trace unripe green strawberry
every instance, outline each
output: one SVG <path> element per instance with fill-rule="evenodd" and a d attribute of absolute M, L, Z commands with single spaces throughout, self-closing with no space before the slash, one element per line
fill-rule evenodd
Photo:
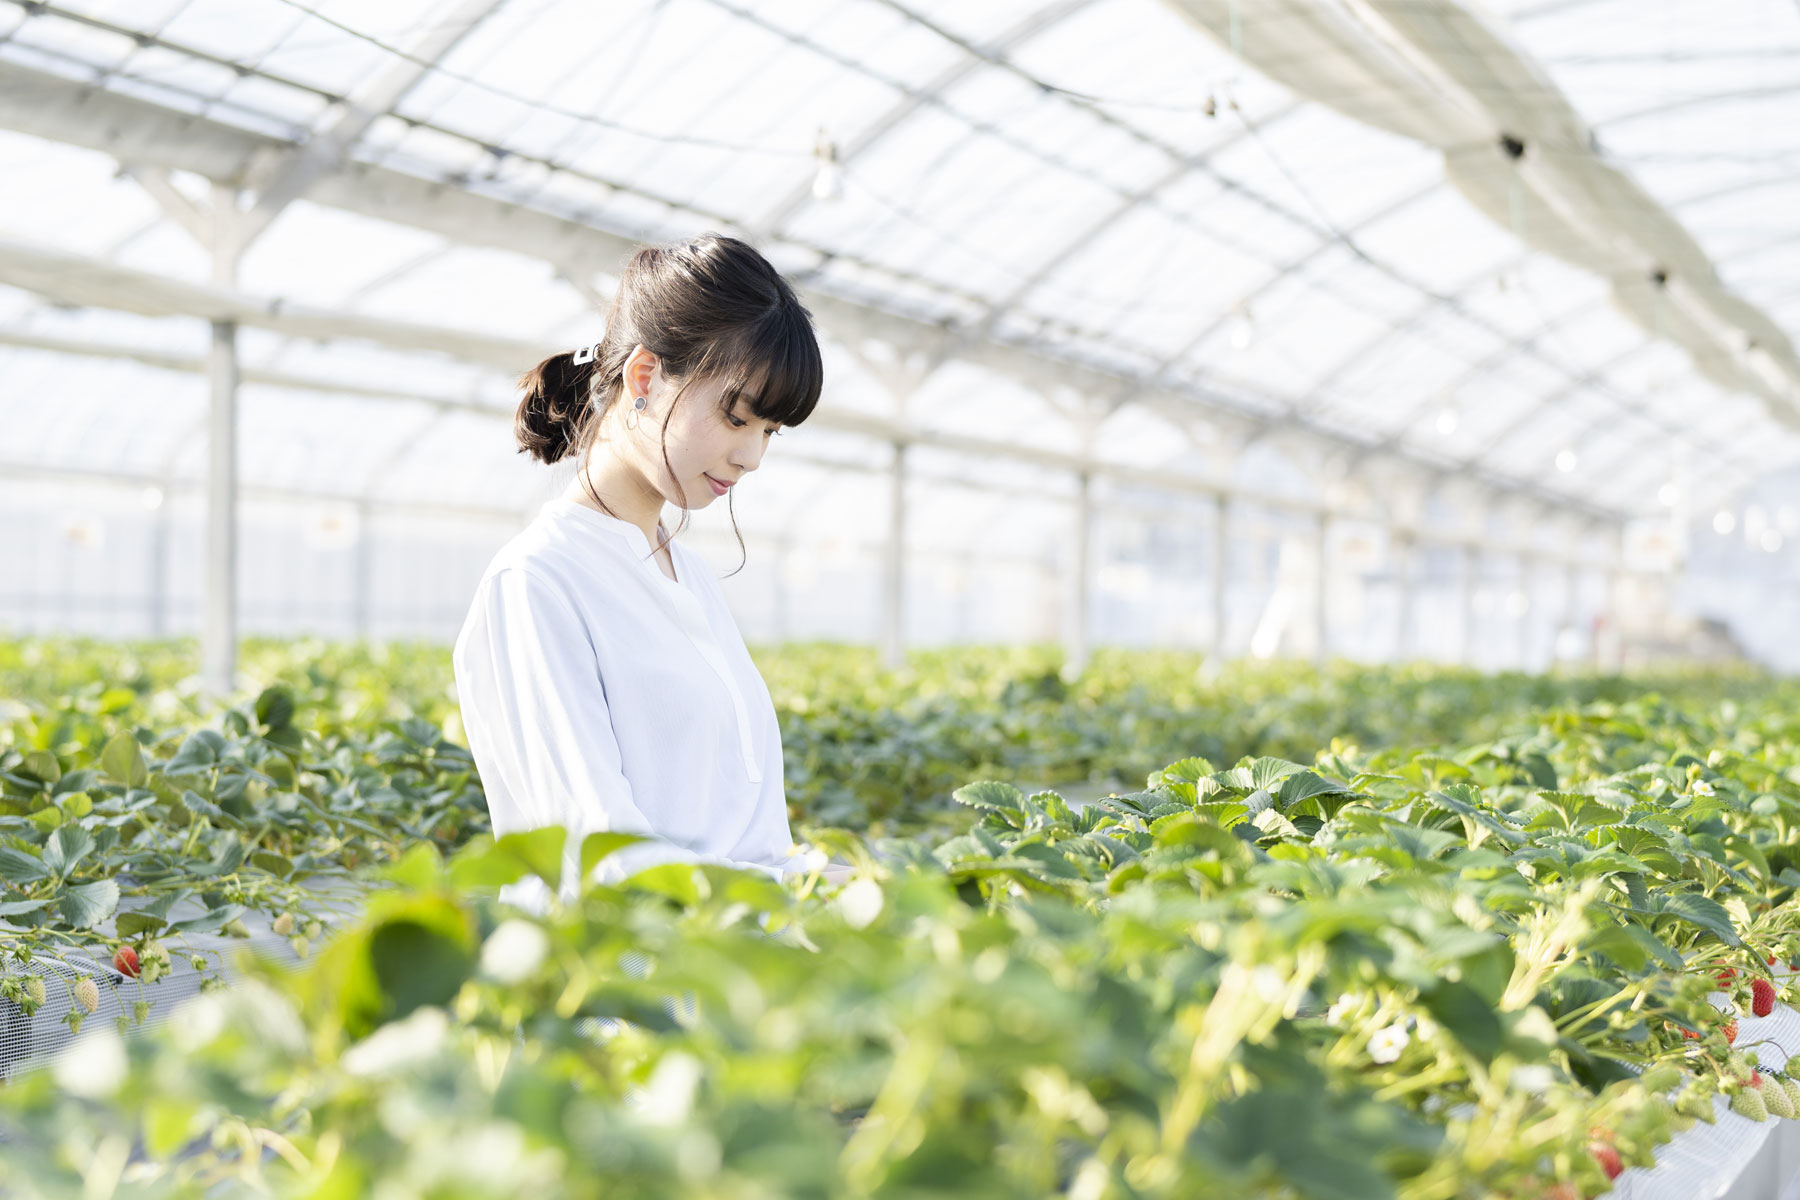
<path fill-rule="evenodd" d="M 287 912 L 283 912 L 273 920 L 271 927 L 273 932 L 282 937 L 287 937 L 292 934 L 294 927 L 294 921 L 292 915 Z"/>
<path fill-rule="evenodd" d="M 303 959 L 307 958 L 310 952 L 310 940 L 303 936 L 297 935 L 289 939 L 290 946 L 297 957 Z"/>
<path fill-rule="evenodd" d="M 1788 1094 L 1796 1109 L 1797 1113 L 1800 1113 L 1800 1082 L 1791 1077 L 1781 1075 L 1775 1082 Z"/>
<path fill-rule="evenodd" d="M 134 1004 L 133 1016 L 136 1023 L 141 1025 L 146 1021 L 150 1011 L 150 1006 L 148 1002 L 144 1001 L 139 1001 Z"/>
<path fill-rule="evenodd" d="M 40 976 L 32 975 L 25 980 L 24 986 L 26 994 L 35 1006 L 41 1006 L 47 1002 L 47 992 L 43 980 Z"/>
<path fill-rule="evenodd" d="M 1796 1110 L 1792 1099 L 1785 1089 L 1770 1081 L 1759 1090 L 1767 1109 L 1774 1116 L 1791 1120 L 1800 1115 L 1800 1111 Z"/>
<path fill-rule="evenodd" d="M 75 996 L 83 1008 L 89 1013 L 96 1012 L 99 1006 L 100 998 L 98 987 L 94 980 L 89 977 L 83 977 L 74 984 Z"/>
<path fill-rule="evenodd" d="M 1752 1088 L 1745 1088 L 1734 1095 L 1731 1102 L 1732 1111 L 1751 1120 L 1759 1122 L 1765 1121 L 1768 1116 L 1768 1109 L 1760 1090 Z"/>
<path fill-rule="evenodd" d="M 323 934 L 323 926 L 318 920 L 314 920 L 308 922 L 303 931 L 305 936 L 310 940 L 316 940 Z"/>
<path fill-rule="evenodd" d="M 251 932 L 241 919 L 234 919 L 223 927 L 222 931 L 225 935 L 235 938 L 248 938 L 252 936 Z"/>

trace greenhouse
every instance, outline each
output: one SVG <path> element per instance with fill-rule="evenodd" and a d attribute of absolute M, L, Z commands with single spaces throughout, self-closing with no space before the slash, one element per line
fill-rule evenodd
<path fill-rule="evenodd" d="M 0 0 L 0 589 L 0 1197 L 747 1197 L 1800 1198 L 1800 785 L 1800 172 L 1800 7 L 1763 0 L 651 0 Z"/>

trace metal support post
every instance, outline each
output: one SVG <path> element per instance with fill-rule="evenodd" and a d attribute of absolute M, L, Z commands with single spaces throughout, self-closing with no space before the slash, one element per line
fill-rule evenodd
<path fill-rule="evenodd" d="M 373 557 L 372 509 L 368 503 L 359 503 L 356 509 L 356 540 L 353 548 L 352 571 L 352 620 L 354 637 L 365 641 L 372 637 Z"/>
<path fill-rule="evenodd" d="M 1460 620 L 1458 634 L 1459 642 L 1456 660 L 1466 665 L 1473 665 L 1475 641 L 1474 630 L 1478 553 L 1474 546 L 1464 546 L 1462 555 L 1460 585 Z"/>
<path fill-rule="evenodd" d="M 895 442 L 890 477 L 890 518 L 885 560 L 881 639 L 882 663 L 889 669 L 897 669 L 905 664 L 904 636 L 906 444 Z"/>
<path fill-rule="evenodd" d="M 210 401 L 208 420 L 208 458 L 204 603 L 202 611 L 203 680 L 207 689 L 215 695 L 228 695 L 235 687 L 237 647 L 236 598 L 237 522 L 236 406 L 239 374 L 235 322 L 214 320 L 208 362 Z"/>
<path fill-rule="evenodd" d="M 167 636 L 167 566 L 170 531 L 170 489 L 163 488 L 162 498 L 152 519 L 148 567 L 149 637 L 160 638 Z"/>
<path fill-rule="evenodd" d="M 1078 486 L 1075 507 L 1075 525 L 1072 552 L 1067 562 L 1066 594 L 1069 598 L 1063 621 L 1064 663 L 1062 674 L 1065 680 L 1075 680 L 1085 671 L 1089 656 L 1089 643 L 1093 509 L 1090 473 L 1082 472 L 1077 477 Z"/>
<path fill-rule="evenodd" d="M 1396 603 L 1396 621 L 1392 657 L 1395 662 L 1405 662 L 1416 649 L 1413 634 L 1416 575 L 1416 547 L 1410 536 L 1397 536 L 1392 540 L 1397 590 Z"/>
<path fill-rule="evenodd" d="M 1227 655 L 1227 632 L 1228 498 L 1221 492 L 1213 499 L 1213 539 L 1211 549 L 1210 594 L 1211 628 L 1210 656 L 1214 663 L 1222 665 Z"/>
<path fill-rule="evenodd" d="M 1328 550 L 1329 516 L 1321 511 L 1316 518 L 1315 539 L 1314 603 L 1314 661 L 1322 666 L 1329 656 L 1329 554 Z"/>

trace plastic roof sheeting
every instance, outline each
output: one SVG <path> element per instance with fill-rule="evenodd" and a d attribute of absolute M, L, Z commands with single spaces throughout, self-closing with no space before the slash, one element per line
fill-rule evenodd
<path fill-rule="evenodd" d="M 1292 433 L 1601 513 L 1650 514 L 1679 470 L 1701 508 L 1800 458 L 1766 378 L 1800 320 L 1793 92 L 1784 74 L 1800 51 L 1800 13 L 1776 0 L 1503 2 L 1493 18 L 1462 16 L 1448 3 L 1245 1 L 1234 47 L 1226 0 L 787 0 L 752 5 L 734 0 L 498 0 L 437 58 L 414 61 L 445 7 L 420 0 L 0 0 L 0 126 L 0 194 L 0 247 L 30 248 L 207 286 L 210 256 L 131 176 L 96 123 L 6 105 L 49 77 L 190 116 L 192 136 L 167 184 L 194 206 L 213 201 L 203 170 L 270 174 L 272 152 L 315 136 L 383 82 L 411 80 L 316 185 L 280 212 L 238 265 L 237 290 L 319 318 L 244 332 L 246 475 L 304 492 L 509 508 L 540 497 L 543 477 L 510 451 L 508 346 L 572 347 L 593 337 L 617 258 L 576 253 L 553 261 L 491 224 L 468 244 L 380 197 L 381 170 L 638 240 L 721 228 L 753 235 L 805 288 L 951 332 L 953 354 L 898 410 L 875 334 L 832 326 L 830 405 L 928 427 L 1215 476 L 1237 435 Z M 43 300 L 0 287 L 3 456 L 130 475 L 200 471 L 204 378 L 126 357 L 84 359 L 45 347 L 53 341 L 201 357 L 203 324 L 65 307 L 123 293 L 101 272 L 84 292 Z M 1575 244 L 1536 190 L 1499 180 L 1489 122 L 1544 140 L 1592 129 L 1599 152 L 1534 165 L 1638 208 L 1602 246 Z M 1482 49 L 1460 81 L 1474 104 L 1418 105 L 1440 75 L 1396 69 L 1370 30 L 1439 50 Z M 875 453 L 860 467 L 757 478 L 772 513 L 814 494 L 820 474 L 856 504 L 885 502 Z M 1695 279 L 1691 301 L 1648 312 L 1612 268 L 1656 249 Z M 1720 319 L 1769 321 L 1765 364 L 1690 352 Z M 468 362 L 423 335 L 402 346 L 324 335 L 362 322 L 467 332 Z M 1050 395 L 1057 362 L 1100 366 L 1120 381 L 1112 395 Z M 960 352 L 998 341 L 1048 364 L 1026 381 Z M 774 448 L 853 457 L 854 436 L 809 428 Z M 1158 388 L 1194 400 L 1191 421 L 1129 403 Z M 819 188 L 821 139 L 837 157 L 839 194 Z M 1028 490 L 1045 472 L 1029 465 L 988 473 Z M 1458 159 L 1462 138 L 1489 157 Z"/>

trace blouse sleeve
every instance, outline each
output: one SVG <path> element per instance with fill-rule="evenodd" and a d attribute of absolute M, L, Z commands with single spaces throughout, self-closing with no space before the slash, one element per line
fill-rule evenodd
<path fill-rule="evenodd" d="M 590 634 L 565 597 L 530 571 L 509 567 L 485 580 L 454 651 L 454 666 L 464 726 L 486 790 L 495 831 L 508 832 L 562 825 L 568 830 L 559 893 L 565 904 L 575 899 L 581 840 L 594 831 L 656 835 L 626 776 Z M 619 850 L 602 861 L 596 874 L 611 883 L 660 862 L 706 858 L 661 839 Z M 534 908 L 547 896 L 547 889 L 513 888 L 509 898 Z"/>

